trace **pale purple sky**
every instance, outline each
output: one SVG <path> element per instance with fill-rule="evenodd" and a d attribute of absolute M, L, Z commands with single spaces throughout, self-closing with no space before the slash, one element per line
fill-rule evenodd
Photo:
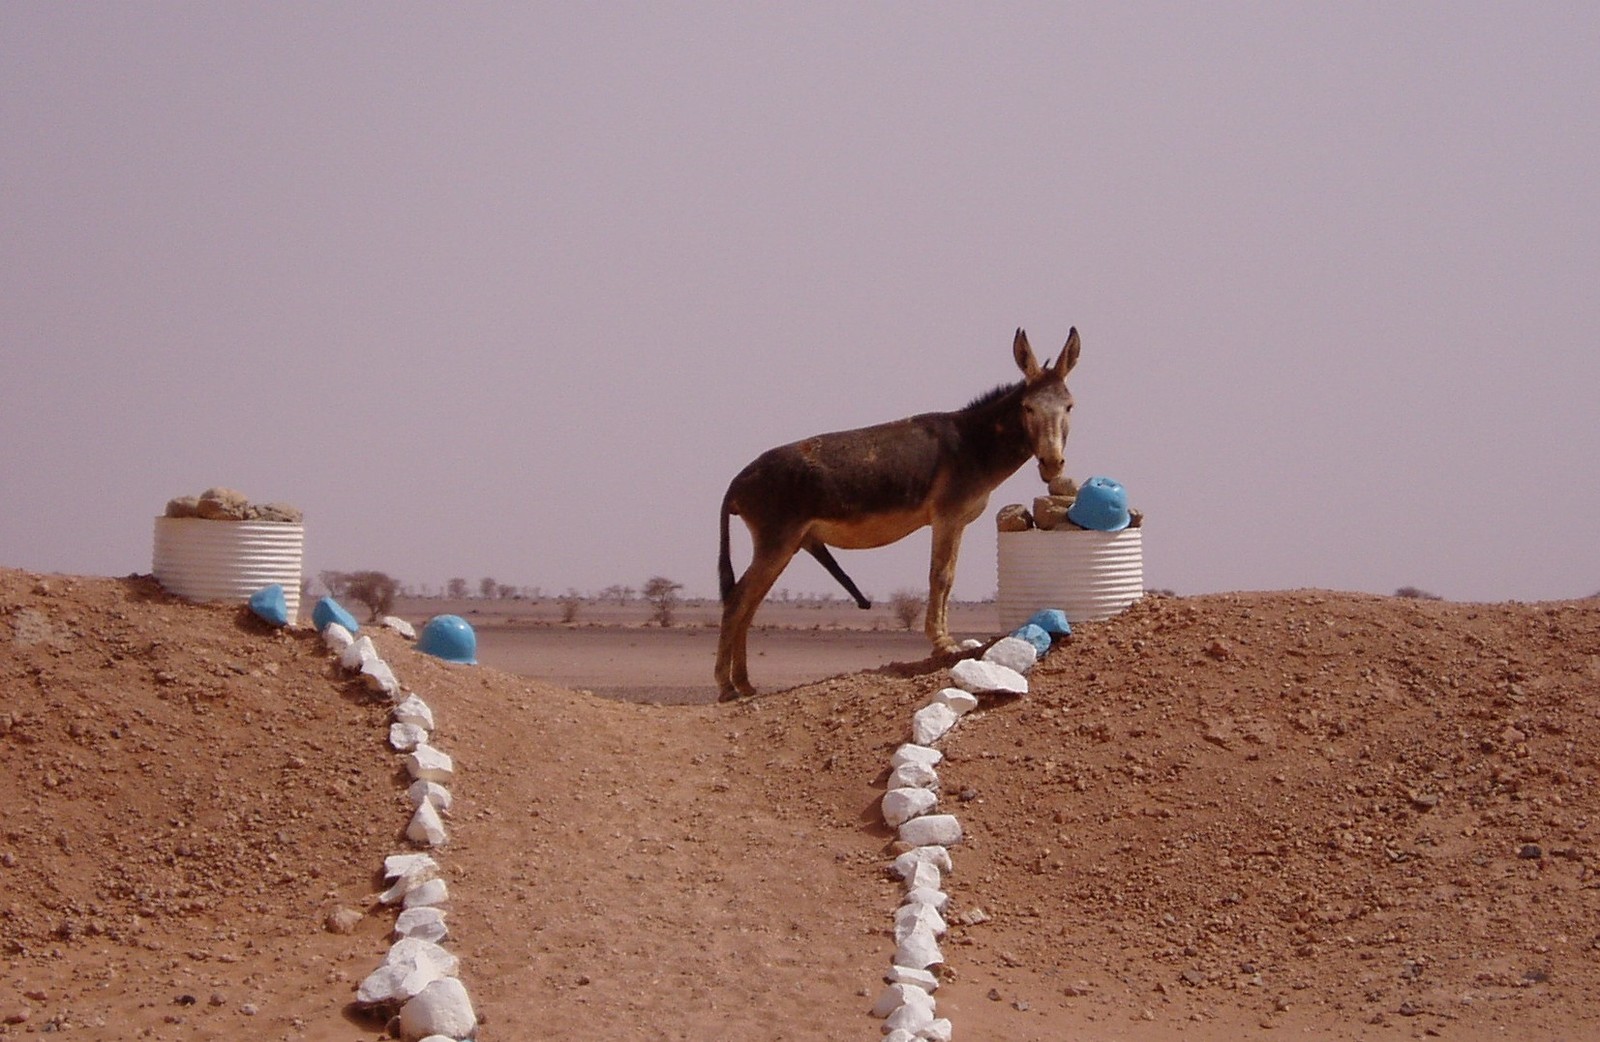
<path fill-rule="evenodd" d="M 1455 599 L 1554 599 L 1600 591 L 1600 352 L 1600 7 L 1592 3 L 1490 4 L 56 4 L 0 4 L 0 446 L 0 565 L 91 575 L 150 571 L 152 519 L 170 497 L 221 483 L 307 512 L 307 570 L 378 568 L 418 585 L 462 578 L 583 591 L 665 575 L 713 596 L 718 502 L 731 475 L 765 448 L 809 434 L 950 408 L 1012 377 L 1011 332 L 1025 326 L 1041 356 L 1082 332 L 1068 473 L 1117 477 L 1146 515 L 1146 582 L 1185 593 L 1315 586 L 1386 593 L 1410 583 Z M 1041 491 L 1030 466 L 1000 489 L 967 535 L 955 596 L 980 599 L 995 590 L 993 510 Z M 926 586 L 926 532 L 890 549 L 840 555 L 869 595 Z M 839 592 L 813 560 L 798 559 L 778 584 L 795 592 Z"/>

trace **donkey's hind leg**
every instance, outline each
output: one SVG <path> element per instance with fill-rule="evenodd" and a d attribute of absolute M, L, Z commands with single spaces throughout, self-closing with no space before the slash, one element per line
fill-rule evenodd
<path fill-rule="evenodd" d="M 755 541 L 751 563 L 723 603 L 721 630 L 719 636 L 716 676 L 719 687 L 719 700 L 726 701 L 756 693 L 748 677 L 747 654 L 748 631 L 757 609 L 798 548 L 798 538 L 781 541 L 759 539 Z"/>

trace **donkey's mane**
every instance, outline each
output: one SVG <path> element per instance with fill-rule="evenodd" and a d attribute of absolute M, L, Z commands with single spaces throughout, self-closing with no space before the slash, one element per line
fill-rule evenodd
<path fill-rule="evenodd" d="M 979 395 L 970 401 L 961 411 L 969 412 L 981 409 L 994 403 L 1023 386 L 1022 382 L 1000 385 Z"/>

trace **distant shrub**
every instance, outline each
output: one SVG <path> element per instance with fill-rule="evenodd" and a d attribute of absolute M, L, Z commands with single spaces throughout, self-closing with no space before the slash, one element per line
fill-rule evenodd
<path fill-rule="evenodd" d="M 679 593 L 683 585 L 660 575 L 647 580 L 641 595 L 652 604 L 652 620 L 664 628 L 672 626 L 674 618 L 674 611 L 679 602 Z"/>
<path fill-rule="evenodd" d="M 368 606 L 372 620 L 390 612 L 399 590 L 399 582 L 382 571 L 367 571 L 345 572 L 327 571 L 320 573 L 319 577 L 332 595 L 337 599 L 354 601 Z"/>
<path fill-rule="evenodd" d="M 919 615 L 924 611 L 925 600 L 919 592 L 908 590 L 900 590 L 891 595 L 890 607 L 894 616 L 906 630 L 911 630 L 916 622 Z"/>
<path fill-rule="evenodd" d="M 1441 596 L 1425 591 L 1413 586 L 1403 586 L 1395 591 L 1394 597 L 1427 600 L 1443 600 Z"/>

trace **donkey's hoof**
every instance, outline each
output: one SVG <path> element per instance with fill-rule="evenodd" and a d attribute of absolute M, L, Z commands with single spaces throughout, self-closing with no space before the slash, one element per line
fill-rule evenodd
<path fill-rule="evenodd" d="M 721 690 L 719 694 L 719 702 L 728 702 L 754 696 L 756 692 L 752 685 L 741 687 L 728 687 Z"/>

